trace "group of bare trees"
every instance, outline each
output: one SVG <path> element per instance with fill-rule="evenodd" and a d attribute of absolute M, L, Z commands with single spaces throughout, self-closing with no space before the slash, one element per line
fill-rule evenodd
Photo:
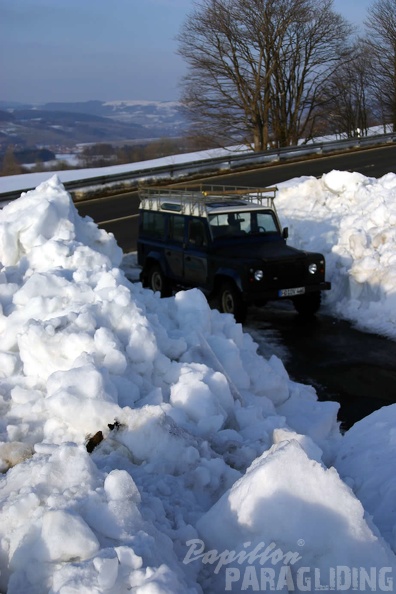
<path fill-rule="evenodd" d="M 92 167 L 102 167 L 112 165 L 125 164 L 174 155 L 184 151 L 188 151 L 190 147 L 188 138 L 163 138 L 141 143 L 117 145 L 107 143 L 99 143 L 85 146 L 79 154 L 79 160 L 81 167 L 87 168 Z"/>
<path fill-rule="evenodd" d="M 368 10 L 364 37 L 358 37 L 351 24 L 333 9 L 333 0 L 197 0 L 178 36 L 180 54 L 189 66 L 183 82 L 183 102 L 191 117 L 193 133 L 226 146 L 233 142 L 245 142 L 255 150 L 263 150 L 271 146 L 289 146 L 325 133 L 336 133 L 350 136 L 366 132 L 369 125 L 391 123 L 396 131 L 396 0 L 375 0 Z"/>
<path fill-rule="evenodd" d="M 106 143 L 87 144 L 78 154 L 78 159 L 72 164 L 66 161 L 55 160 L 48 163 L 37 160 L 35 164 L 24 165 L 18 161 L 18 153 L 13 146 L 9 145 L 3 155 L 0 150 L 0 177 L 32 172 L 99 167 L 130 163 L 148 160 L 206 148 L 210 145 L 206 142 L 202 145 L 196 144 L 192 145 L 193 139 L 188 137 L 182 138 L 169 138 L 165 137 L 139 144 L 129 144 L 117 145 Z"/>

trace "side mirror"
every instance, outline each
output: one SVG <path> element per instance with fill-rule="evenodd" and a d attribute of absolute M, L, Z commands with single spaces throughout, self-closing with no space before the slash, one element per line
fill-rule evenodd
<path fill-rule="evenodd" d="M 286 227 L 283 229 L 282 236 L 285 239 L 287 239 L 289 235 L 289 231 L 288 227 Z"/>

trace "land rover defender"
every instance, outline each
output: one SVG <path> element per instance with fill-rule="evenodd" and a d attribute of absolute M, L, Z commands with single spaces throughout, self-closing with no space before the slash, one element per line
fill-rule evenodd
<path fill-rule="evenodd" d="M 325 260 L 323 254 L 303 251 L 287 245 L 288 229 L 281 228 L 274 202 L 277 188 L 253 188 L 210 186 L 201 186 L 197 188 L 144 188 L 140 189 L 139 230 L 137 250 L 142 282 L 144 286 L 160 292 L 163 297 L 170 296 L 175 289 L 196 287 L 201 289 L 208 298 L 216 303 L 220 311 L 233 314 L 238 322 L 243 322 L 250 304 L 262 305 L 271 300 L 290 299 L 299 313 L 303 315 L 313 315 L 320 307 L 322 291 L 331 289 L 331 284 L 325 280 Z"/>

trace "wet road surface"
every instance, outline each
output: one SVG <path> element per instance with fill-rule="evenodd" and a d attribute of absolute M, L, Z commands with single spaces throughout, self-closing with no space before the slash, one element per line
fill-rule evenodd
<path fill-rule="evenodd" d="M 367 334 L 356 329 L 348 322 L 320 314 L 307 322 L 300 318 L 288 303 L 269 305 L 263 308 L 253 308 L 248 317 L 244 329 L 250 333 L 259 346 L 258 352 L 267 358 L 274 354 L 281 358 L 292 380 L 314 386 L 320 400 L 333 400 L 340 403 L 339 419 L 343 428 L 347 429 L 357 421 L 383 406 L 396 402 L 396 342 L 374 334 Z"/>

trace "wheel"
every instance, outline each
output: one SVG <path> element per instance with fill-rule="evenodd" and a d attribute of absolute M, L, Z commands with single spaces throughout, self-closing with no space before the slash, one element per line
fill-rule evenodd
<path fill-rule="evenodd" d="M 247 312 L 247 308 L 242 298 L 242 294 L 233 282 L 227 281 L 221 285 L 219 293 L 219 308 L 221 312 L 233 314 L 236 321 L 241 323 L 245 320 Z"/>
<path fill-rule="evenodd" d="M 155 292 L 159 292 L 161 295 L 161 297 L 168 297 L 172 295 L 172 287 L 170 282 L 168 278 L 164 276 L 160 267 L 158 264 L 154 264 L 148 271 L 147 280 L 147 286 Z"/>
<path fill-rule="evenodd" d="M 300 315 L 307 317 L 312 316 L 319 310 L 321 302 L 321 292 L 317 292 L 309 293 L 305 295 L 298 296 L 293 299 L 293 303 L 296 310 Z"/>

